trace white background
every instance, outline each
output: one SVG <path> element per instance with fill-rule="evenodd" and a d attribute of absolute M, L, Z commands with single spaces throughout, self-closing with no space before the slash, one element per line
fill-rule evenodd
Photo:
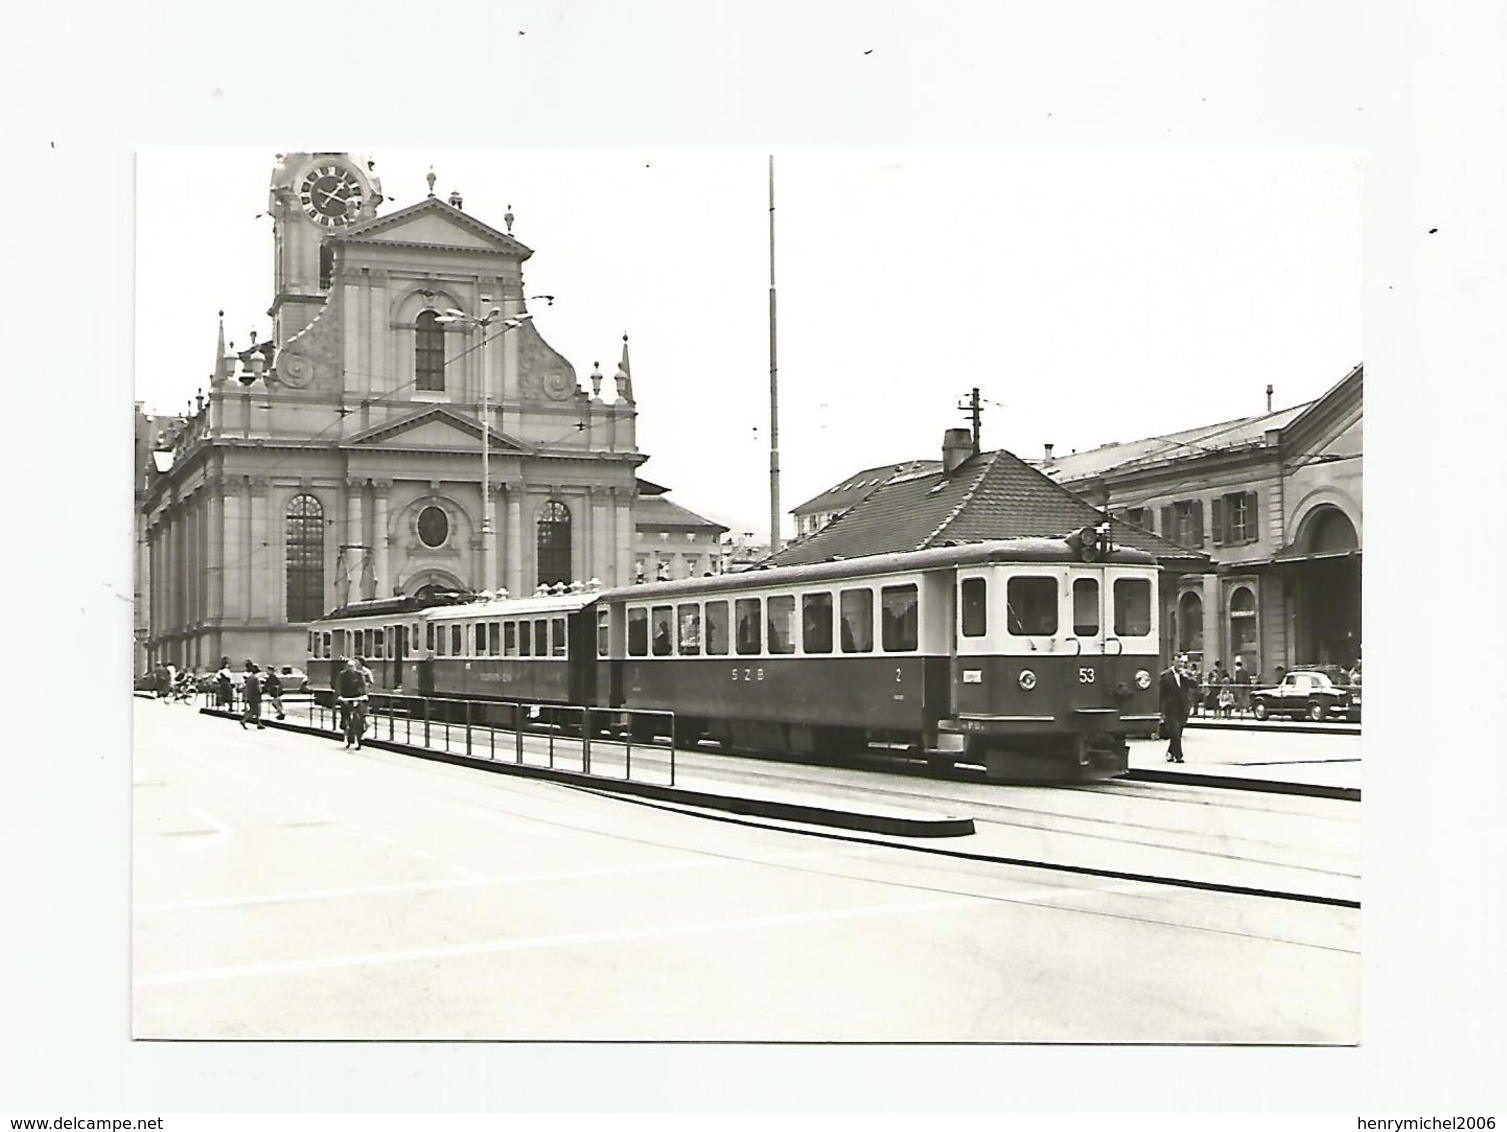
<path fill-rule="evenodd" d="M 1503 923 L 1499 488 L 1504 98 L 1502 10 L 1493 4 L 1309 3 L 832 4 L 577 3 L 318 6 L 30 4 L 9 16 L 0 81 L 6 127 L 8 477 L 17 513 L 4 560 L 15 624 L 5 662 L 12 705 L 1 795 L 0 1104 L 17 1111 L 558 1110 L 1361 1111 L 1380 1114 L 1501 1109 Z M 250 177 L 267 176 L 267 153 L 343 147 L 372 154 L 401 205 L 418 192 L 396 153 L 436 168 L 483 221 L 500 222 L 487 189 L 440 165 L 453 149 L 599 149 L 733 172 L 753 218 L 709 281 L 663 266 L 648 296 L 631 294 L 604 260 L 601 281 L 559 268 L 561 302 L 540 325 L 583 374 L 630 330 L 651 477 L 701 507 L 672 436 L 760 422 L 763 235 L 761 157 L 780 154 L 781 241 L 825 227 L 814 168 L 838 149 L 879 155 L 842 161 L 857 216 L 872 216 L 884 255 L 845 221 L 826 232 L 857 270 L 819 253 L 780 290 L 797 390 L 834 393 L 807 423 L 841 455 L 932 456 L 958 396 L 978 384 L 993 401 L 984 442 L 1032 454 L 1047 440 L 1064 450 L 1260 410 L 1268 378 L 1281 405 L 1318 394 L 1363 356 L 1367 370 L 1367 863 L 1364 1040 L 1346 1050 L 132 1045 L 127 1038 L 132 394 L 160 380 L 170 409 L 209 371 L 219 299 L 197 276 L 175 281 L 189 372 L 139 352 L 160 297 L 137 294 L 136 151 L 207 146 L 251 150 Z M 983 150 L 998 208 L 982 240 L 1001 238 L 1052 182 L 1016 176 L 1021 164 L 1112 147 L 1147 173 L 1118 200 L 1063 232 L 1073 256 L 1040 290 L 1068 305 L 1075 339 L 1006 313 L 1051 307 L 1004 254 L 961 256 L 953 206 L 917 150 Z M 1225 205 L 1240 201 L 1259 238 L 1283 247 L 1265 198 L 1324 211 L 1310 258 L 1334 276 L 1322 317 L 1218 322 L 1219 361 L 1163 325 L 1168 303 L 1210 300 Z M 1211 253 L 1190 277 L 1183 253 L 1166 248 L 1167 274 L 1131 253 L 1106 270 L 1146 275 L 1074 279 L 1072 258 L 1168 228 L 1184 208 Z M 1159 373 L 1136 373 L 1136 396 L 1103 415 L 1073 390 L 1097 357 L 1179 369 L 1178 408 L 1147 407 Z M 630 241 L 634 217 L 591 212 L 585 251 L 644 260 L 685 250 L 658 214 Z M 190 245 L 260 293 L 223 302 L 242 323 L 266 307 L 271 251 L 224 252 L 218 227 Z M 1344 281 L 1353 270 L 1354 155 L 1364 160 L 1364 341 L 1356 354 Z M 561 237 L 545 202 L 502 186 L 525 242 L 538 249 L 531 290 Z M 809 435 L 788 458 L 787 508 L 856 465 L 812 456 Z M 764 452 L 751 437 L 720 445 L 759 522 Z M 1266 198 L 1215 174 L 1243 162 L 1304 173 Z M 1210 169 L 1208 200 L 1160 199 L 1156 168 Z M 926 407 L 893 404 L 885 390 L 943 354 Z M 690 307 L 728 321 L 690 356 L 677 356 Z M 249 191 L 212 159 L 185 194 Z M 882 442 L 847 431 L 860 390 L 873 428 L 909 418 Z M 1061 401 L 1023 401 L 1022 377 L 1050 372 Z M 841 317 L 813 308 L 835 289 L 856 306 Z M 1006 296 L 993 322 L 972 306 L 980 291 Z M 890 297 L 853 298 L 852 273 Z M 684 151 L 734 148 L 742 166 Z"/>

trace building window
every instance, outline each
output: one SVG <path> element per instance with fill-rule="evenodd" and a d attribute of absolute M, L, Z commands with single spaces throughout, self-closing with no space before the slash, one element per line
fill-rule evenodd
<path fill-rule="evenodd" d="M 291 499 L 285 515 L 286 578 L 286 616 L 291 623 L 316 620 L 324 614 L 324 518 L 320 502 L 313 495 L 301 494 Z"/>
<path fill-rule="evenodd" d="M 1183 500 L 1161 507 L 1162 530 L 1158 533 L 1188 547 L 1200 547 L 1204 541 L 1203 516 L 1203 505 L 1201 500 Z"/>
<path fill-rule="evenodd" d="M 449 519 L 443 508 L 436 506 L 426 506 L 419 514 L 417 524 L 419 538 L 426 547 L 434 550 L 446 544 L 449 532 Z"/>
<path fill-rule="evenodd" d="M 440 392 L 444 391 L 445 347 L 445 334 L 443 326 L 437 323 L 438 315 L 433 311 L 427 310 L 420 313 L 416 322 L 414 359 L 415 363 L 415 389 L 419 391 Z"/>
<path fill-rule="evenodd" d="M 562 502 L 551 500 L 543 506 L 537 525 L 537 548 L 538 584 L 548 585 L 560 582 L 570 583 L 571 577 L 571 513 Z"/>
<path fill-rule="evenodd" d="M 319 252 L 319 286 L 322 291 L 327 291 L 331 288 L 334 264 L 334 248 L 328 243 L 322 243 Z"/>
<path fill-rule="evenodd" d="M 1258 537 L 1256 515 L 1256 492 L 1239 492 L 1225 495 L 1212 501 L 1211 508 L 1211 524 L 1214 544 L 1219 545 L 1237 545 L 1256 541 Z"/>
<path fill-rule="evenodd" d="M 1248 585 L 1238 585 L 1231 590 L 1228 603 L 1230 652 L 1233 658 L 1243 659 L 1248 672 L 1259 671 L 1258 619 L 1256 598 L 1253 590 Z"/>
<path fill-rule="evenodd" d="M 1154 521 L 1154 513 L 1151 508 L 1139 507 L 1126 509 L 1121 516 L 1123 522 L 1147 531 L 1151 531 Z"/>

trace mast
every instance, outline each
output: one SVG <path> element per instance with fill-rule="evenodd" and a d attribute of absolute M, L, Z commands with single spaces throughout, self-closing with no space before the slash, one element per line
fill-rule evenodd
<path fill-rule="evenodd" d="M 770 421 L 770 554 L 776 553 L 780 548 L 780 477 L 778 421 L 777 353 L 774 221 L 775 217 L 773 158 L 770 154 L 768 161 L 769 229 L 770 282 L 769 289 Z"/>

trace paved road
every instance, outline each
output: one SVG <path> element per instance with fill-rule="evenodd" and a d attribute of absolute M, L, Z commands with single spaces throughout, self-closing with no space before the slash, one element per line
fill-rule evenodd
<path fill-rule="evenodd" d="M 374 751 L 344 753 L 336 743 L 273 730 L 258 732 L 143 701 L 136 705 L 132 1014 L 137 1037 L 475 1037 L 517 1039 L 886 1041 L 1205 1041 L 1348 1042 L 1358 1035 L 1358 912 L 1054 875 L 701 817 Z"/>

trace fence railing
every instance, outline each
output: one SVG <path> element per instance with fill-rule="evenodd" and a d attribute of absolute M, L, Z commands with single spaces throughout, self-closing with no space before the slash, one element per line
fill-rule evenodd
<path fill-rule="evenodd" d="M 654 781 L 674 786 L 676 771 L 676 718 L 674 712 L 549 703 L 524 700 L 482 700 L 373 693 L 369 695 L 366 738 L 494 762 L 499 761 L 633 781 Z M 288 718 L 336 738 L 343 736 L 339 709 L 327 695 L 284 697 L 283 706 Z M 201 693 L 203 705 L 242 714 L 245 706 L 238 688 L 231 704 L 224 705 L 213 691 Z M 271 705 L 263 696 L 260 715 L 266 719 Z"/>

